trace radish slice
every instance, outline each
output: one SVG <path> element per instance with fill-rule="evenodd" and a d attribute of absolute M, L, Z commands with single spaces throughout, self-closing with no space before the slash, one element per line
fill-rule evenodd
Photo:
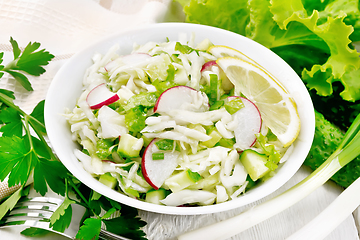
<path fill-rule="evenodd" d="M 128 65 L 129 64 L 135 64 L 140 63 L 146 61 L 152 56 L 146 53 L 133 53 L 131 54 L 122 56 L 121 58 L 123 63 Z"/>
<path fill-rule="evenodd" d="M 131 54 L 122 56 L 115 60 L 108 63 L 104 66 L 105 70 L 108 72 L 115 67 L 119 66 L 119 62 L 120 62 L 125 65 L 130 65 L 139 64 L 146 61 L 152 56 L 146 53 L 133 53 Z"/>
<path fill-rule="evenodd" d="M 125 116 L 120 114 L 109 107 L 108 106 L 104 106 L 99 109 L 98 114 L 98 119 L 100 123 L 101 129 L 101 134 L 99 133 L 102 139 L 103 138 L 115 138 L 128 133 L 128 129 L 126 127 L 125 120 Z"/>
<path fill-rule="evenodd" d="M 217 64 L 215 60 L 211 61 L 209 61 L 204 64 L 203 65 L 200 71 L 202 72 L 205 71 L 210 70 L 212 66 L 216 65 L 217 67 Z"/>
<path fill-rule="evenodd" d="M 240 110 L 233 114 L 234 119 L 236 120 L 237 124 L 236 128 L 234 129 L 234 133 L 236 141 L 236 145 L 243 149 L 249 148 L 249 147 L 253 146 L 256 141 L 256 135 L 254 135 L 259 133 L 261 129 L 262 121 L 260 112 L 254 103 L 247 99 L 242 97 L 240 97 L 244 105 Z M 236 96 L 232 96 L 226 99 L 231 100 L 238 97 Z"/>
<path fill-rule="evenodd" d="M 170 88 L 163 92 L 159 97 L 154 107 L 154 112 L 163 113 L 170 112 L 168 111 L 179 109 L 201 112 L 207 111 L 209 108 L 209 102 L 208 98 L 206 94 L 189 87 L 185 86 L 177 86 Z"/>
<path fill-rule="evenodd" d="M 112 92 L 107 88 L 105 83 L 104 83 L 97 86 L 90 91 L 88 95 L 86 100 L 91 109 L 98 109 L 105 105 L 108 105 L 113 103 L 119 100 L 119 96 L 115 93 Z"/>
<path fill-rule="evenodd" d="M 159 139 L 153 139 L 150 143 L 145 150 L 142 159 L 141 167 L 144 178 L 155 190 L 159 189 L 165 181 L 174 171 L 178 164 L 178 160 L 179 152 L 173 152 L 169 151 L 164 153 L 164 159 L 160 160 L 153 160 L 152 153 L 159 151 L 155 143 Z"/>

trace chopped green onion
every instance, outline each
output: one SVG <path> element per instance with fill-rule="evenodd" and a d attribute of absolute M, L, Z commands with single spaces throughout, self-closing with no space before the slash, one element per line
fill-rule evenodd
<path fill-rule="evenodd" d="M 217 101 L 218 89 L 218 78 L 216 74 L 210 74 L 210 88 L 208 98 L 209 96 L 209 101 L 210 105 L 212 105 Z"/>
<path fill-rule="evenodd" d="M 244 107 L 244 105 L 241 99 L 242 98 L 236 98 L 224 104 L 225 108 L 226 109 L 228 113 L 233 114 L 240 110 L 240 109 Z"/>
<path fill-rule="evenodd" d="M 165 151 L 169 150 L 173 150 L 174 144 L 174 140 L 168 139 L 162 139 L 156 142 L 155 143 L 159 150 L 163 150 Z"/>
<path fill-rule="evenodd" d="M 111 155 L 111 153 L 110 149 L 113 144 L 113 141 L 106 139 L 99 139 L 96 144 L 96 154 L 99 158 L 104 160 L 105 159 Z"/>
<path fill-rule="evenodd" d="M 268 162 L 264 165 L 273 171 L 274 170 L 278 167 L 278 164 L 281 158 L 281 155 L 278 150 L 276 150 L 275 146 L 272 144 L 267 143 L 266 137 L 260 133 L 256 135 L 257 139 L 257 141 L 264 152 L 268 157 Z"/>
<path fill-rule="evenodd" d="M 174 64 L 169 64 L 169 66 L 167 70 L 167 75 L 168 73 L 166 80 L 164 81 L 174 82 L 175 77 L 175 73 L 176 71 L 174 66 L 172 65 Z"/>
<path fill-rule="evenodd" d="M 170 88 L 173 87 L 177 86 L 178 85 L 174 82 L 175 76 L 175 71 L 176 73 L 175 67 L 171 64 L 169 64 L 169 68 L 167 70 L 167 77 L 165 81 L 161 81 L 157 79 L 156 80 L 152 82 L 152 85 L 161 93 Z"/>
<path fill-rule="evenodd" d="M 277 140 L 277 136 L 269 129 L 268 128 L 268 133 L 266 135 L 267 140 L 270 141 L 276 141 Z"/>
<path fill-rule="evenodd" d="M 146 110 L 144 107 L 139 105 L 139 106 L 132 108 L 125 114 L 125 123 L 130 132 L 136 133 L 141 131 L 144 127 L 145 129 L 145 121 L 147 116 L 146 114 Z"/>
<path fill-rule="evenodd" d="M 152 156 L 153 160 L 163 160 L 164 158 L 164 153 L 160 152 L 156 153 L 153 153 Z"/>
<path fill-rule="evenodd" d="M 313 240 L 324 239 L 352 213 L 359 206 L 360 198 L 360 194 L 358 194 L 360 190 L 360 178 L 355 181 L 348 187 L 324 210 L 320 214 L 314 218 L 299 230 L 287 238 L 287 240 L 305 239 L 309 240 Z"/>
<path fill-rule="evenodd" d="M 123 107 L 125 111 L 127 111 L 135 107 L 140 106 L 147 107 L 149 108 L 154 107 L 155 104 L 157 100 L 157 96 L 155 93 L 151 92 L 143 92 L 133 96 L 128 100 L 127 104 Z"/>
<path fill-rule="evenodd" d="M 192 52 L 193 50 L 194 52 L 194 49 L 186 45 L 182 45 L 180 42 L 176 42 L 175 49 L 177 51 L 179 51 L 184 54 L 188 54 Z"/>
<path fill-rule="evenodd" d="M 197 182 L 202 179 L 201 175 L 199 173 L 195 172 L 193 172 L 189 169 L 188 168 L 187 172 L 186 172 L 190 180 L 191 179 L 194 183 Z"/>
<path fill-rule="evenodd" d="M 235 138 L 231 139 L 229 139 L 221 138 L 217 144 L 216 145 L 216 146 L 220 146 L 228 148 L 232 148 L 235 143 L 236 143 Z"/>
<path fill-rule="evenodd" d="M 209 111 L 220 109 L 223 105 L 224 107 L 224 101 L 222 100 L 218 100 L 220 101 L 216 101 L 210 106 Z"/>

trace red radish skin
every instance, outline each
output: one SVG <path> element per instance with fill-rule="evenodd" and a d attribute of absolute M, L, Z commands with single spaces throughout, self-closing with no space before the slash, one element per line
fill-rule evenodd
<path fill-rule="evenodd" d="M 116 164 L 114 161 L 108 160 L 102 160 L 102 162 L 104 162 Z"/>
<path fill-rule="evenodd" d="M 209 61 L 204 64 L 203 65 L 200 71 L 201 72 L 208 70 L 211 70 L 209 69 L 213 66 L 217 66 L 217 64 L 215 60 L 211 60 L 213 61 Z"/>
<path fill-rule="evenodd" d="M 107 63 L 104 67 L 105 71 L 108 72 L 109 72 L 109 70 L 112 64 L 114 64 L 114 61 L 111 61 Z"/>
<path fill-rule="evenodd" d="M 181 107 L 184 103 L 191 103 L 193 99 L 191 95 L 192 91 L 198 92 L 198 91 L 190 87 L 181 85 L 182 86 L 176 86 L 168 89 L 161 94 L 157 100 L 154 107 L 154 112 L 167 112 L 171 110 L 180 109 Z"/>
<path fill-rule="evenodd" d="M 170 152 L 164 153 L 164 160 L 152 160 L 153 147 L 155 143 L 158 139 L 153 139 L 146 148 L 142 157 L 141 168 L 144 179 L 148 182 L 150 186 L 157 190 L 160 188 L 165 181 L 173 172 L 178 165 L 177 161 L 179 153 L 177 152 Z"/>
<path fill-rule="evenodd" d="M 91 109 L 99 109 L 103 106 L 105 105 L 109 105 L 119 100 L 119 96 L 117 94 L 112 92 L 107 88 L 105 83 L 104 83 L 97 86 L 90 91 L 88 95 L 86 100 Z"/>
<path fill-rule="evenodd" d="M 228 100 L 232 100 L 235 98 L 240 98 L 245 106 L 232 115 L 237 119 L 238 123 L 237 127 L 234 131 L 236 142 L 241 146 L 245 148 L 251 147 L 255 144 L 256 140 L 256 135 L 261 131 L 262 121 L 260 112 L 254 103 L 248 99 L 242 97 L 236 96 L 232 96 L 227 98 Z"/>

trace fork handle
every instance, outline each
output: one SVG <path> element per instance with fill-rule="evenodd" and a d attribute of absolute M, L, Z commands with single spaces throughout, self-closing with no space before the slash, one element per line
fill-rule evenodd
<path fill-rule="evenodd" d="M 131 239 L 117 235 L 103 229 L 102 228 L 99 235 L 99 239 L 108 240 L 131 240 Z"/>

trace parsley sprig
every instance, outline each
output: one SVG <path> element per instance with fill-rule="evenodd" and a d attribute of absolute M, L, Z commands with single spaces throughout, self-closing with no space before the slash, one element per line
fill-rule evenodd
<path fill-rule="evenodd" d="M 14 92 L 4 89 L 0 89 L 0 181 L 4 181 L 8 177 L 9 186 L 21 185 L 20 189 L 4 200 L 0 201 L 0 221 L 15 205 L 22 198 L 28 195 L 30 189 L 26 185 L 29 179 L 33 178 L 33 186 L 35 191 L 44 196 L 50 190 L 64 197 L 64 201 L 50 218 L 50 226 L 55 230 L 62 232 L 70 225 L 72 216 L 72 204 L 78 204 L 86 208 L 86 212 L 83 218 L 81 227 L 76 237 L 78 239 L 97 239 L 101 228 L 101 224 L 104 223 L 108 231 L 133 239 L 145 239 L 145 234 L 141 229 L 146 223 L 139 218 L 136 209 L 120 204 L 93 191 L 77 180 L 62 164 L 55 155 L 45 139 L 46 131 L 44 120 L 44 100 L 39 102 L 29 115 L 14 103 L 15 97 Z M 13 60 L 6 65 L 2 65 L 4 53 L 0 53 L 0 79 L 6 72 L 14 78 L 28 91 L 33 91 L 31 84 L 26 75 L 39 76 L 45 72 L 44 67 L 55 57 L 44 49 L 39 50 L 40 43 L 29 43 L 22 52 L 16 41 L 11 38 L 10 42 L 13 48 Z M 21 233 L 27 236 L 37 237 L 47 232 L 46 230 L 30 228 Z M 116 212 L 118 217 L 110 217 Z"/>
<path fill-rule="evenodd" d="M 18 81 L 25 89 L 29 91 L 33 91 L 31 84 L 27 77 L 24 73 L 35 76 L 39 76 L 45 72 L 43 66 L 47 65 L 55 57 L 44 49 L 38 50 L 41 44 L 37 42 L 32 43 L 30 42 L 26 47 L 22 53 L 17 42 L 12 38 L 10 38 L 10 42 L 12 46 L 14 59 L 5 66 L 4 65 L 0 65 L 0 78 L 3 76 L 4 72 L 8 73 Z M 0 64 L 2 63 L 4 53 L 0 53 Z"/>

